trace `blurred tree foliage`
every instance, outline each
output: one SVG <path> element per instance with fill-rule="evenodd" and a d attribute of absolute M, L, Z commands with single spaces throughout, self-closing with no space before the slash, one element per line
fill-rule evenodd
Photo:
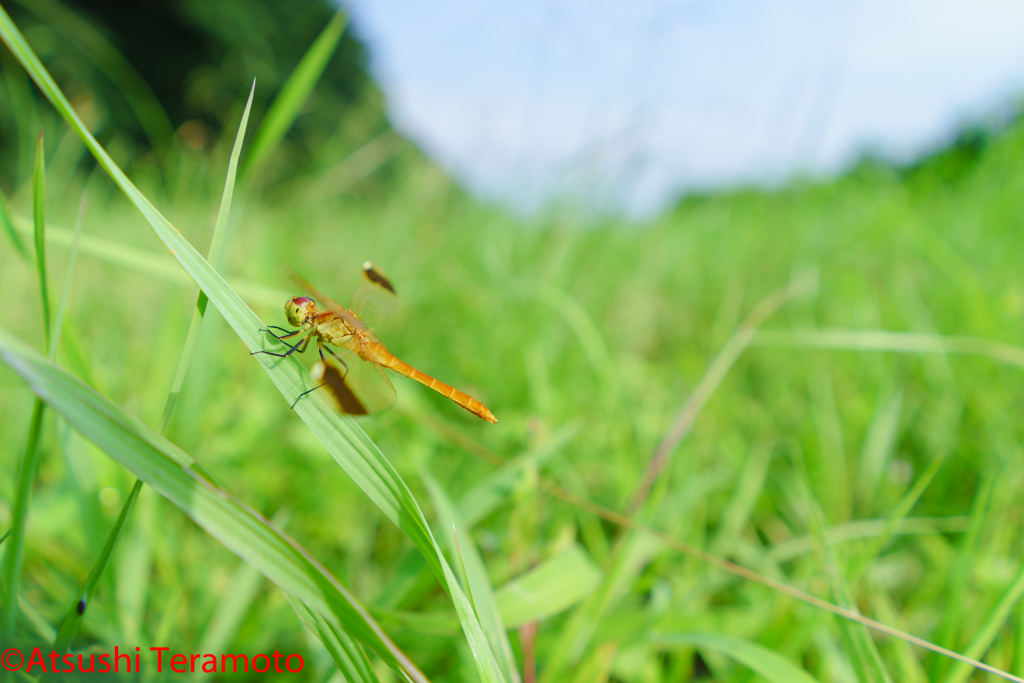
<path fill-rule="evenodd" d="M 105 144 L 115 137 L 132 148 L 132 158 L 142 158 L 153 147 L 159 152 L 170 147 L 168 136 L 177 135 L 185 146 L 195 149 L 210 148 L 226 128 L 232 131 L 254 77 L 257 81 L 252 131 L 297 64 L 338 8 L 326 0 L 197 0 L 12 0 L 4 6 L 99 138 Z M 289 177 L 344 156 L 387 128 L 380 94 L 366 73 L 366 50 L 349 26 L 305 109 L 278 154 L 273 175 Z M 39 126 L 38 117 L 17 108 L 28 92 L 37 102 L 41 96 L 22 74 L 7 49 L 0 45 L 4 83 L 14 107 L 0 107 L 0 183 L 10 188 L 17 165 L 19 127 Z M 148 117 L 139 100 L 152 102 Z"/>

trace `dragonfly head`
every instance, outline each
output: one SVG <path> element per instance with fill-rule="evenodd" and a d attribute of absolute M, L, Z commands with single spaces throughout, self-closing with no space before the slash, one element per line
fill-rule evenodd
<path fill-rule="evenodd" d="M 302 327 L 309 316 L 315 312 L 316 306 L 314 301 L 306 297 L 296 297 L 286 302 L 285 307 L 286 318 L 291 325 L 297 327 Z"/>

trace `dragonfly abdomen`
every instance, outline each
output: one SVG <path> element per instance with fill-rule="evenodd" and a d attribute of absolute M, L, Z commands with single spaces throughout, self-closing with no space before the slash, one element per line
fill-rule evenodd
<path fill-rule="evenodd" d="M 491 423 L 497 423 L 497 419 L 481 402 L 462 392 L 420 371 L 394 356 L 381 345 L 376 343 L 373 350 L 380 364 L 401 374 L 415 380 L 448 398 L 469 412 Z"/>

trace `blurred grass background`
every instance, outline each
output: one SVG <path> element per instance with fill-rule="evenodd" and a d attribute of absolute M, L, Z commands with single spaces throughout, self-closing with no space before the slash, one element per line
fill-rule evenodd
<path fill-rule="evenodd" d="M 349 29 L 296 123 L 267 165 L 240 183 L 220 269 L 267 324 L 283 324 L 282 303 L 292 292 L 280 269 L 290 264 L 342 303 L 356 287 L 362 260 L 379 263 L 394 280 L 404 306 L 375 327 L 396 356 L 482 400 L 502 422 L 487 426 L 431 392 L 398 377 L 398 407 L 361 424 L 400 471 L 433 523 L 434 511 L 418 468 L 425 467 L 456 502 L 496 471 L 473 452 L 540 455 L 512 478 L 502 501 L 472 528 L 495 588 L 579 545 L 586 555 L 564 579 L 591 599 L 539 622 L 536 659 L 542 674 L 577 619 L 594 633 L 568 661 L 576 680 L 752 680 L 750 670 L 712 650 L 658 637 L 697 632 L 734 636 L 776 650 L 822 681 L 863 679 L 855 643 L 837 619 L 710 568 L 650 540 L 631 542 L 615 578 L 598 590 L 596 569 L 607 575 L 618 528 L 542 492 L 541 475 L 613 510 L 626 510 L 652 454 L 687 397 L 748 311 L 795 275 L 817 269 L 820 288 L 770 317 L 765 330 L 854 329 L 971 336 L 1020 344 L 1024 311 L 1020 222 L 1024 201 L 1024 124 L 967 133 L 952 148 L 904 169 L 868 159 L 838 180 L 691 197 L 643 226 L 557 206 L 528 219 L 468 196 L 440 169 L 388 128 L 382 97 L 366 75 L 364 49 Z M 837 602 L 831 575 L 846 575 L 852 601 L 864 614 L 962 652 L 986 626 L 995 631 L 974 656 L 1024 675 L 1024 605 L 1014 580 L 1022 571 L 1021 367 L 978 356 L 880 352 L 859 348 L 809 350 L 779 335 L 744 352 L 698 418 L 656 486 L 643 521 L 686 541 Z M 123 6 L 105 14 L 47 0 L 24 0 L 4 5 L 99 140 L 176 227 L 203 253 L 209 243 L 231 145 L 252 77 L 258 79 L 251 132 L 333 11 L 323 3 L 184 3 L 146 20 L 165 26 L 166 46 L 131 33 Z M 212 307 L 167 435 L 251 508 L 287 519 L 287 530 L 367 605 L 401 647 L 433 681 L 475 679 L 474 665 L 450 604 L 417 552 L 330 460 Z M 46 149 L 51 287 L 57 287 L 68 252 L 58 229 L 73 227 L 83 190 L 89 201 L 82 242 L 58 362 L 151 426 L 158 423 L 197 293 L 140 219 L 3 48 L 0 60 L 6 96 L 0 104 L 0 182 L 17 225 L 31 226 L 31 166 L 40 125 Z M 309 680 L 329 680 L 334 666 L 276 589 L 152 491 L 145 489 L 74 647 L 85 652 L 147 642 L 181 652 L 278 650 L 308 653 Z M 48 640 L 89 572 L 133 479 L 85 441 L 55 427 L 50 417 L 31 511 L 23 583 L 22 632 Z M 9 528 L 16 469 L 32 402 L 27 388 L 5 365 L 0 381 L 0 529 Z M 39 339 L 38 290 L 33 267 L 5 236 L 0 261 L 4 325 L 25 340 Z M 873 640 L 892 680 L 968 680 L 951 663 L 888 637 Z M 864 569 L 857 561 L 935 459 L 943 461 L 896 533 Z M 118 245 L 139 250 L 118 262 Z M 31 234 L 15 233 L 30 252 Z"/>

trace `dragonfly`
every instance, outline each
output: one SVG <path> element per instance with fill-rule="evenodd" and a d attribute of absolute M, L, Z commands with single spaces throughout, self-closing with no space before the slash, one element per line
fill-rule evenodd
<path fill-rule="evenodd" d="M 288 347 L 286 352 L 258 351 L 252 353 L 283 357 L 305 352 L 311 341 L 315 341 L 321 359 L 311 367 L 311 373 L 318 386 L 301 394 L 296 401 L 320 387 L 327 390 L 342 413 L 358 416 L 377 413 L 390 407 L 396 399 L 396 391 L 384 369 L 388 369 L 417 381 L 441 394 L 469 412 L 490 423 L 497 423 L 497 418 L 478 400 L 420 371 L 396 357 L 385 347 L 367 325 L 395 311 L 397 304 L 396 292 L 390 281 L 379 268 L 368 261 L 362 265 L 362 283 L 355 294 L 349 308 L 344 308 L 319 292 L 294 271 L 288 274 L 314 298 L 300 296 L 289 299 L 284 306 L 287 320 L 294 330 L 271 326 L 284 334 L 279 335 L 270 329 L 264 329 Z M 293 344 L 287 341 L 297 337 L 298 341 Z"/>

